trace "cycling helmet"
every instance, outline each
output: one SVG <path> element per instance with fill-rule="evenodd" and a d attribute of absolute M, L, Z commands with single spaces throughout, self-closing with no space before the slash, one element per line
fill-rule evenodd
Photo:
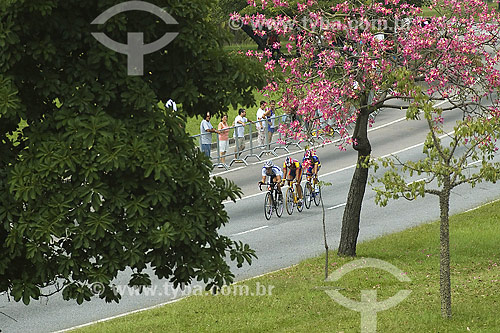
<path fill-rule="evenodd" d="M 288 167 L 291 167 L 293 162 L 292 158 L 291 157 L 287 157 L 285 161 L 285 165 Z"/>
<path fill-rule="evenodd" d="M 264 164 L 264 167 L 268 168 L 273 167 L 273 162 L 269 160 L 270 161 L 266 161 Z"/>
<path fill-rule="evenodd" d="M 306 159 L 310 158 L 312 154 L 310 150 L 307 150 L 304 155 L 304 159 Z"/>

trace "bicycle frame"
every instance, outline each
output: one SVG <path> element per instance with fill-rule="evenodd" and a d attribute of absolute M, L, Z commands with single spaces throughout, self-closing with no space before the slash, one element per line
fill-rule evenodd
<path fill-rule="evenodd" d="M 273 182 L 269 183 L 267 183 L 259 184 L 259 188 L 261 192 L 262 190 L 262 185 L 266 185 L 267 192 L 271 193 L 271 196 L 273 200 L 273 204 L 274 202 L 274 196 L 273 194 L 278 191 L 275 188 L 275 187 L 277 184 Z"/>
<path fill-rule="evenodd" d="M 297 180 L 293 179 L 289 180 L 290 179 L 286 179 L 287 184 L 291 189 L 294 195 L 294 202 L 297 203 L 298 199 L 296 189 L 296 187 L 300 185 L 301 184 L 295 181 Z"/>
<path fill-rule="evenodd" d="M 303 209 L 303 202 L 300 202 L 300 200 L 298 196 L 298 191 L 295 190 L 295 186 L 300 187 L 302 193 L 302 189 L 301 185 L 294 180 L 287 179 L 286 181 L 287 181 L 289 186 L 286 192 L 286 197 L 285 202 L 286 210 L 290 216 L 293 212 L 294 207 L 297 207 L 297 209 L 300 213 Z"/>
<path fill-rule="evenodd" d="M 304 202 L 307 209 L 309 209 L 311 205 L 311 201 L 314 201 L 316 206 L 320 205 L 321 199 L 321 188 L 318 183 L 314 184 L 314 181 L 311 181 L 312 175 L 313 174 L 306 174 L 306 182 L 304 190 Z M 318 186 L 318 192 L 316 192 L 315 184 L 316 185 Z M 317 178 L 314 178 L 317 182 Z"/>
<path fill-rule="evenodd" d="M 278 198 L 279 193 L 276 188 L 277 183 L 271 182 L 268 182 L 259 184 L 259 188 L 262 192 L 262 185 L 266 185 L 267 191 L 265 198 L 264 207 L 264 211 L 266 219 L 269 220 L 271 217 L 273 209 L 277 216 L 281 217 L 283 210 L 283 200 Z M 270 206 L 266 203 L 270 200 Z"/>

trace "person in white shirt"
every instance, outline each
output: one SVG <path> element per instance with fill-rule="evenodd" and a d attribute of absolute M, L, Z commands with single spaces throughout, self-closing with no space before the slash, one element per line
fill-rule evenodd
<path fill-rule="evenodd" d="M 211 123 L 210 122 L 211 116 L 210 112 L 207 112 L 205 117 L 202 121 L 200 125 L 201 141 L 201 149 L 203 153 L 205 153 L 210 159 L 210 154 L 212 139 L 212 133 L 218 133 L 218 131 L 214 129 Z"/>
<path fill-rule="evenodd" d="M 244 109 L 239 109 L 238 114 L 239 115 L 235 118 L 234 125 L 235 126 L 234 133 L 234 137 L 239 139 L 236 144 L 236 138 L 235 141 L 235 158 L 237 159 L 241 153 L 242 149 L 243 151 L 245 147 L 245 138 L 244 140 L 245 131 L 244 127 L 247 121 L 248 121 L 246 117 L 246 110 Z"/>
<path fill-rule="evenodd" d="M 273 134 L 276 130 L 275 121 L 276 115 L 275 111 L 276 109 L 275 105 L 277 103 L 273 100 L 271 100 L 270 103 L 268 110 L 269 113 L 267 117 L 268 127 L 268 143 L 269 145 L 272 141 Z"/>
<path fill-rule="evenodd" d="M 266 109 L 265 111 L 267 103 L 265 101 L 261 101 L 260 104 L 260 108 L 257 110 L 256 119 L 257 117 L 256 128 L 258 132 L 258 145 L 262 147 L 265 145 L 265 131 L 266 127 L 265 120 L 267 116 L 268 111 Z"/>

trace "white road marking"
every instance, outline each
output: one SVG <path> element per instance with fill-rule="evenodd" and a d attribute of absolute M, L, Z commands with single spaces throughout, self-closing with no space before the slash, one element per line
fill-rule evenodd
<path fill-rule="evenodd" d="M 261 230 L 269 227 L 266 225 L 264 226 L 263 226 L 249 230 L 242 232 L 231 235 L 229 236 L 236 236 L 241 235 L 252 232 L 260 230 Z"/>
<path fill-rule="evenodd" d="M 105 322 L 133 314 L 153 309 L 169 304 L 182 300 L 184 298 L 181 298 L 177 299 L 166 302 L 156 305 L 136 310 L 124 313 L 114 316 L 102 319 L 88 323 L 72 327 L 62 330 L 54 332 L 52 333 L 61 333 L 70 331 L 82 328 L 93 325 L 99 323 Z"/>
<path fill-rule="evenodd" d="M 482 163 L 482 160 L 477 161 L 472 163 L 467 164 L 467 166 L 470 166 L 475 164 Z"/>
<path fill-rule="evenodd" d="M 240 201 L 244 199 L 246 199 L 259 196 L 264 194 L 268 192 L 267 191 L 263 191 L 263 192 L 250 195 L 240 198 L 239 198 L 234 201 L 234 203 Z M 226 201 L 222 202 L 222 204 L 226 204 L 233 203 L 233 201 L 231 200 Z"/>
<path fill-rule="evenodd" d="M 402 121 L 408 119 L 405 117 L 390 122 L 373 128 L 367 130 L 368 133 L 374 131 L 391 125 Z"/>
<path fill-rule="evenodd" d="M 344 204 L 340 204 L 329 208 L 327 208 L 327 210 L 331 210 L 345 206 L 346 206 L 347 203 L 342 203 Z"/>
<path fill-rule="evenodd" d="M 210 176 L 218 176 L 234 171 L 239 170 L 245 168 L 245 166 L 239 166 L 241 167 L 234 168 L 217 173 L 211 173 Z"/>
<path fill-rule="evenodd" d="M 422 143 L 416 144 L 412 146 L 405 148 L 395 152 L 384 155 L 382 158 L 389 157 L 389 156 L 398 154 L 402 152 L 404 152 L 423 145 L 424 143 L 423 141 Z M 450 135 L 454 134 L 454 131 L 450 131 L 452 132 L 446 133 L 438 137 L 440 139 L 441 139 Z"/>
<path fill-rule="evenodd" d="M 149 307 L 128 312 L 118 315 L 110 317 L 84 324 L 76 326 L 62 330 L 54 332 L 52 333 L 61 333 L 70 331 L 100 323 L 115 319 L 126 316 L 132 314 L 141 312 L 149 310 L 166 305 L 171 304 L 184 299 L 191 296 L 186 296 L 173 300 L 160 304 Z M 294 263 L 293 265 L 286 267 L 273 271 L 265 273 L 235 282 L 234 284 L 242 283 L 250 280 L 259 278 L 264 276 L 282 271 L 299 265 Z"/>
<path fill-rule="evenodd" d="M 496 200 L 489 202 L 486 203 L 471 209 L 465 211 L 465 213 L 473 211 L 490 204 L 500 201 L 500 199 L 496 199 Z"/>
<path fill-rule="evenodd" d="M 426 178 L 423 178 L 407 183 L 407 186 L 412 185 L 410 184 L 416 183 L 421 181 L 425 181 L 428 179 Z"/>
<path fill-rule="evenodd" d="M 423 145 L 424 143 L 423 141 L 422 143 L 416 144 L 402 149 L 395 152 L 390 153 L 383 156 L 380 158 L 385 158 L 394 155 L 410 150 Z M 319 176 L 319 178 L 333 174 L 352 168 L 353 168 L 357 165 L 355 164 L 341 169 L 330 172 Z M 439 137 L 439 139 L 443 138 L 454 133 L 454 131 L 447 133 Z"/>

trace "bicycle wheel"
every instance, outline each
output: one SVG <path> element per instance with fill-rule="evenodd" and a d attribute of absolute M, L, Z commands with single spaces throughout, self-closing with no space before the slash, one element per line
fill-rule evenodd
<path fill-rule="evenodd" d="M 321 201 L 321 188 L 322 187 L 318 186 L 318 191 L 319 192 L 315 193 L 314 197 L 314 201 L 316 206 L 320 206 L 319 205 Z"/>
<path fill-rule="evenodd" d="M 297 205 L 297 210 L 298 212 L 302 212 L 304 207 L 304 202 L 300 203 L 300 200 Z M 300 191 L 302 194 L 303 196 L 304 191 L 303 193 L 303 189 L 301 185 L 299 183 Z"/>
<path fill-rule="evenodd" d="M 286 202 L 285 202 L 287 213 L 290 215 L 292 215 L 294 206 L 294 198 L 293 193 L 291 187 L 288 187 L 286 194 Z"/>
<path fill-rule="evenodd" d="M 284 207 L 283 198 L 282 194 L 281 197 L 276 191 L 276 197 L 277 199 L 275 201 L 276 206 L 275 207 L 277 217 L 281 217 L 283 213 L 283 212 Z"/>
<path fill-rule="evenodd" d="M 307 182 L 304 189 L 304 204 L 307 209 L 309 209 L 311 205 L 312 197 L 312 193 L 311 186 L 309 182 Z"/>
<path fill-rule="evenodd" d="M 265 216 L 267 220 L 270 220 L 272 214 L 273 204 L 272 200 L 272 196 L 270 192 L 267 192 L 265 197 L 265 201 L 264 210 Z"/>

